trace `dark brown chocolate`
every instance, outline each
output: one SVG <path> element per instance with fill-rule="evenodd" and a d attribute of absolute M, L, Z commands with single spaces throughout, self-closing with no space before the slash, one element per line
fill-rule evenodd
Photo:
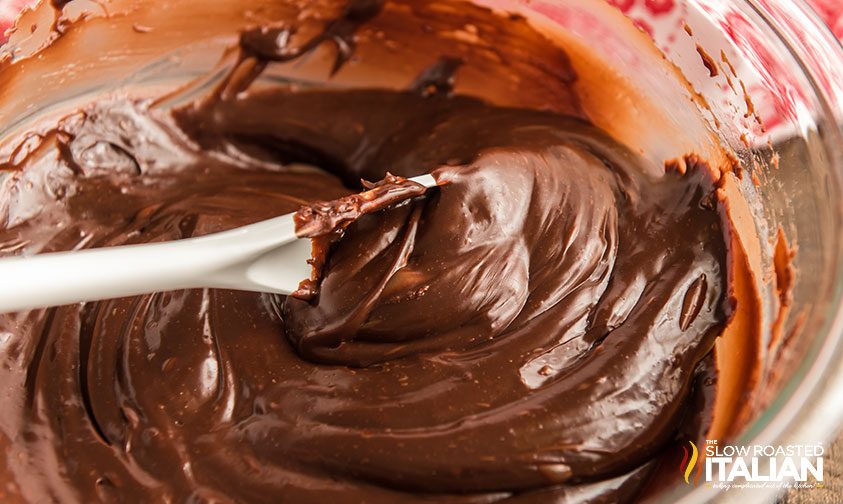
<path fill-rule="evenodd" d="M 304 300 L 313 300 L 318 294 L 318 285 L 332 245 L 341 239 L 347 226 L 364 215 L 379 211 L 422 195 L 427 191 L 426 187 L 411 180 L 393 175 L 387 172 L 386 176 L 376 183 L 361 181 L 365 191 L 330 201 L 316 202 L 301 207 L 294 215 L 297 236 L 314 239 L 312 257 L 308 261 L 312 268 L 311 278 L 303 280 L 298 289 L 292 296 Z"/>
<path fill-rule="evenodd" d="M 296 223 L 296 234 L 301 237 L 314 238 L 340 234 L 350 224 L 364 215 L 383 210 L 397 204 L 422 195 L 427 191 L 426 187 L 409 179 L 393 175 L 387 172 L 384 178 L 375 183 L 360 181 L 365 191 L 330 201 L 321 201 L 310 203 L 301 207 L 293 216 Z"/>
<path fill-rule="evenodd" d="M 254 28 L 241 37 L 244 55 L 216 94 L 171 112 L 126 99 L 102 100 L 73 115 L 18 153 L 0 190 L 0 255 L 12 255 L 178 239 L 224 230 L 300 209 L 301 234 L 313 237 L 345 225 L 342 239 L 325 252 L 320 289 L 300 298 L 220 290 L 179 291 L 0 316 L 0 477 L 4 502 L 467 502 L 630 501 L 638 494 L 678 435 L 696 435 L 707 424 L 711 399 L 711 347 L 732 314 L 727 271 L 728 235 L 707 169 L 659 172 L 584 119 L 531 109 L 503 107 L 453 92 L 453 79 L 472 62 L 445 58 L 405 90 L 282 86 L 250 89 L 267 62 L 294 58 L 330 39 L 338 47 L 338 66 L 350 61 L 356 31 L 376 15 L 381 2 L 355 0 L 298 49 L 286 46 L 297 26 Z M 570 97 L 567 110 L 578 111 L 571 68 L 559 70 L 559 98 Z M 401 178 L 433 172 L 449 184 L 429 193 Z M 388 171 L 396 176 L 361 196 L 320 205 L 366 189 L 354 181 L 382 179 Z M 477 24 L 524 23 L 472 7 Z M 316 163 L 325 173 L 297 170 L 292 162 Z"/>

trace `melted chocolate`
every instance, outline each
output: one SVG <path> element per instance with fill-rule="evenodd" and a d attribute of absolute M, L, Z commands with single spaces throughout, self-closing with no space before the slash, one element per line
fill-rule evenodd
<path fill-rule="evenodd" d="M 0 316 L 0 384 L 7 404 L 0 413 L 4 500 L 12 501 L 371 502 L 617 501 L 635 498 L 682 427 L 708 424 L 700 368 L 732 313 L 727 273 L 728 235 L 707 169 L 653 175 L 644 161 L 582 118 L 501 106 L 451 92 L 457 60 L 443 59 L 407 90 L 304 88 L 247 89 L 267 61 L 292 58 L 328 39 L 337 43 L 340 66 L 352 54 L 354 29 L 376 15 L 381 2 L 354 1 L 302 50 L 287 50 L 283 28 L 259 28 L 243 34 L 240 63 L 213 96 L 169 113 L 132 100 L 101 101 L 69 117 L 16 161 L 0 192 L 0 252 L 11 255 L 186 238 L 223 230 L 311 206 L 300 214 L 304 233 L 316 235 L 353 217 L 324 261 L 320 291 L 303 299 L 219 290 L 170 292 Z M 429 193 L 398 183 L 403 204 L 370 208 L 353 195 L 351 212 L 311 202 L 334 200 L 360 190 L 359 178 L 408 177 L 433 172 L 449 184 Z M 293 162 L 315 163 L 325 172 L 296 169 Z"/>
<path fill-rule="evenodd" d="M 380 211 L 424 194 L 428 188 L 411 180 L 387 173 L 385 177 L 376 183 L 361 181 L 365 191 L 327 202 L 318 202 L 305 205 L 295 213 L 296 234 L 301 237 L 313 238 L 313 254 L 309 262 L 313 267 L 312 277 L 302 282 L 298 290 L 291 295 L 297 298 L 307 300 L 313 300 L 318 295 L 318 285 L 331 245 L 342 237 L 346 227 L 364 215 Z"/>

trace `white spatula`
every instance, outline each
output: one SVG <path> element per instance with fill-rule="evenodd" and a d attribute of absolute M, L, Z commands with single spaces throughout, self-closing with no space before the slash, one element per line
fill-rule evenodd
<path fill-rule="evenodd" d="M 301 281 L 310 277 L 311 268 L 307 261 L 311 255 L 311 240 L 297 236 L 293 213 L 243 227 L 200 237 L 169 242 L 115 247 L 0 259 L 0 313 L 137 295 L 154 292 L 198 288 L 216 288 L 285 294 L 295 292 Z M 425 175 L 409 179 L 428 188 L 438 185 L 432 175 Z"/>

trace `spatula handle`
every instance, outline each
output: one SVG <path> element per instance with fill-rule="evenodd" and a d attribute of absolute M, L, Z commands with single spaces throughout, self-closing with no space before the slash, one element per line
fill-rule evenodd
<path fill-rule="evenodd" d="M 284 293 L 295 289 L 299 281 L 309 276 L 306 261 L 309 250 L 309 240 L 296 240 L 292 216 L 285 216 L 234 230 L 203 237 L 169 242 L 115 247 L 0 259 L 0 313 L 136 295 L 153 292 L 205 287 L 216 287 Z M 270 273 L 263 256 L 278 257 L 273 263 L 277 271 Z M 294 259 L 301 263 L 285 276 L 285 269 Z M 285 250 L 293 241 L 300 241 L 290 250 Z M 276 278 L 265 278 L 274 273 Z"/>

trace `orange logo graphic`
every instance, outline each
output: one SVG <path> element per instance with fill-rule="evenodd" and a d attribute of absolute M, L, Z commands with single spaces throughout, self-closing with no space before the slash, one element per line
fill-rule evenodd
<path fill-rule="evenodd" d="M 683 447 L 684 454 L 683 459 L 680 465 L 680 471 L 684 478 L 685 483 L 690 485 L 692 483 L 691 476 L 696 467 L 696 474 L 693 479 L 693 485 L 697 485 L 702 472 L 702 463 L 698 464 L 699 458 L 699 451 L 695 444 L 689 441 L 690 449 L 690 453 L 688 447 Z"/>

